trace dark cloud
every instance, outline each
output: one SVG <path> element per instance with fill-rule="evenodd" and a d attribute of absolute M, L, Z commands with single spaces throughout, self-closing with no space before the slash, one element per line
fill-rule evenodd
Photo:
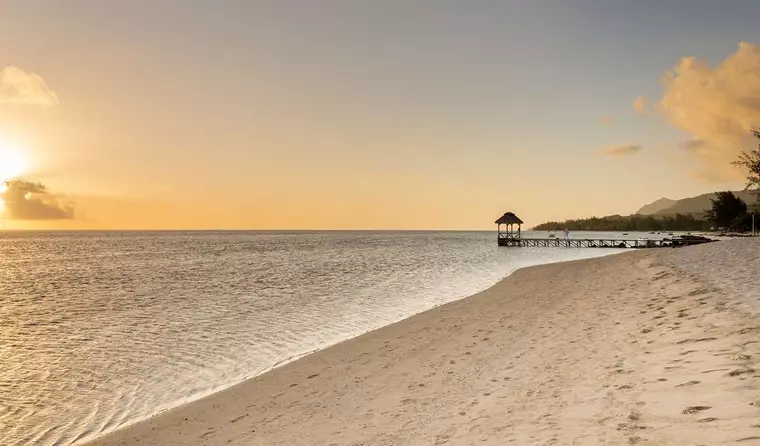
<path fill-rule="evenodd" d="M 63 202 L 55 195 L 49 192 L 43 184 L 19 180 L 5 181 L 5 190 L 0 195 L 4 202 L 6 215 L 11 219 L 26 220 L 41 220 L 70 219 L 74 218 L 74 206 Z"/>

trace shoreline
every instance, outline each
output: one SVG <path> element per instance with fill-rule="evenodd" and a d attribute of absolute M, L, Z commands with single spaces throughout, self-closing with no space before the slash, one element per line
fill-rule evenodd
<path fill-rule="evenodd" d="M 481 426 L 493 419 L 492 410 L 481 410 L 482 416 L 474 421 L 465 417 L 469 410 L 455 411 L 451 414 L 429 410 L 457 392 L 451 380 L 485 384 L 466 364 L 488 359 L 479 369 L 506 359 L 493 356 L 494 352 L 535 356 L 533 351 L 517 351 L 517 347 L 497 344 L 490 347 L 477 347 L 477 340 L 493 343 L 496 336 L 516 339 L 524 337 L 523 331 L 534 334 L 533 344 L 539 338 L 549 343 L 540 347 L 554 353 L 564 350 L 551 345 L 557 341 L 540 322 L 546 319 L 572 319 L 572 325 L 592 324 L 596 318 L 585 320 L 582 311 L 552 313 L 551 309 L 584 304 L 583 300 L 571 298 L 609 292 L 614 288 L 619 294 L 617 301 L 627 294 L 613 282 L 633 280 L 625 274 L 601 285 L 579 284 L 579 279 L 599 277 L 599 270 L 607 270 L 607 278 L 622 266 L 639 268 L 636 284 L 656 276 L 640 262 L 656 264 L 656 252 L 630 252 L 623 256 L 611 256 L 528 267 L 516 271 L 481 293 L 442 305 L 311 353 L 216 392 L 97 437 L 85 444 L 272 444 L 285 444 L 297 434 L 305 434 L 308 441 L 318 443 L 364 441 L 371 443 L 396 441 L 464 441 L 460 433 L 439 434 L 429 429 L 446 419 L 446 425 Z M 415 415 L 431 418 L 427 428 L 410 429 L 408 424 L 396 425 L 399 418 L 412 417 L 421 393 L 431 393 L 424 412 Z M 325 413 L 342 412 L 344 398 L 362 403 L 345 414 L 353 420 L 347 426 L 326 433 L 324 428 L 336 422 L 334 417 L 325 417 Z M 505 378 L 492 385 L 502 390 L 514 390 L 511 384 L 534 380 L 534 371 L 509 380 Z M 636 331 L 630 324 L 640 324 L 640 317 L 614 321 L 607 331 L 628 327 L 623 338 Z M 516 395 L 498 397 L 513 403 L 530 400 L 535 394 Z M 484 441 L 504 439 L 508 428 L 483 436 Z M 493 392 L 466 393 L 491 401 Z M 609 350 L 599 340 L 589 339 L 598 351 Z M 357 420 L 356 413 L 368 407 L 376 407 Z M 489 319 L 489 323 L 464 317 L 473 314 Z M 401 386 L 411 376 L 423 382 Z M 496 408 L 498 404 L 485 404 L 479 401 L 474 406 Z M 545 294 L 532 303 L 544 306 L 527 305 L 538 294 Z M 609 307 L 603 314 L 608 318 L 615 312 Z M 381 391 L 371 396 L 367 395 L 367 388 Z M 379 404 L 393 394 L 393 403 Z M 498 321 L 493 316 L 511 310 Z M 458 406 L 453 400 L 442 406 Z M 600 310 L 592 306 L 585 309 L 591 312 Z M 400 432 L 409 437 L 401 438 L 393 432 Z M 537 333 L 531 323 L 541 325 Z M 500 301 L 503 305 L 494 307 L 493 301 Z M 314 391 L 303 396 L 303 389 Z"/>

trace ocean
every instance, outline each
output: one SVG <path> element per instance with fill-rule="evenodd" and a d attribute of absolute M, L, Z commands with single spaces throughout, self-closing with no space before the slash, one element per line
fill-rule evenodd
<path fill-rule="evenodd" d="M 620 252 L 614 249 L 497 248 L 494 232 L 340 232 L 205 231 L 199 232 L 0 232 L 0 445 L 65 445 L 78 443 L 224 388 L 306 354 L 442 304 L 472 295 L 490 286 L 517 269 L 533 265 L 600 256 Z M 590 238 L 601 234 L 573 233 L 573 237 Z M 625 236 L 607 234 L 609 238 L 636 238 L 642 234 Z"/>

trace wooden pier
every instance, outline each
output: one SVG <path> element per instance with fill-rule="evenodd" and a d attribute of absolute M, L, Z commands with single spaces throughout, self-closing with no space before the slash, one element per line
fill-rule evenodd
<path fill-rule="evenodd" d="M 660 239 L 586 239 L 564 238 L 522 238 L 521 227 L 522 221 L 514 213 L 508 212 L 494 222 L 497 224 L 497 240 L 498 246 L 513 247 L 546 247 L 569 248 L 613 248 L 617 249 L 636 248 L 647 248 L 680 247 L 700 244 L 715 241 L 704 237 L 689 235 Z M 504 231 L 501 225 L 505 225 Z"/>
<path fill-rule="evenodd" d="M 547 238 L 511 238 L 502 236 L 497 239 L 498 246 L 519 247 L 545 247 L 568 248 L 613 248 L 618 249 L 635 248 L 639 249 L 646 248 L 680 247 L 705 243 L 713 241 L 702 237 L 679 237 L 668 239 L 655 240 L 647 239 L 631 239 L 627 240 L 619 239 L 577 239 Z"/>

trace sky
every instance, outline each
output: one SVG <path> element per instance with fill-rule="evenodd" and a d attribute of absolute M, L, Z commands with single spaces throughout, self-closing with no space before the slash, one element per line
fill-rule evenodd
<path fill-rule="evenodd" d="M 755 144 L 749 132 L 760 124 L 760 3 L 752 0 L 639 0 L 368 1 L 364 0 L 241 1 L 137 0 L 131 2 L 0 0 L 0 169 L 3 229 L 490 229 L 502 213 L 512 210 L 530 226 L 549 220 L 633 213 L 641 206 L 662 197 L 677 199 L 718 190 L 743 189 L 743 175 L 729 163 Z"/>

